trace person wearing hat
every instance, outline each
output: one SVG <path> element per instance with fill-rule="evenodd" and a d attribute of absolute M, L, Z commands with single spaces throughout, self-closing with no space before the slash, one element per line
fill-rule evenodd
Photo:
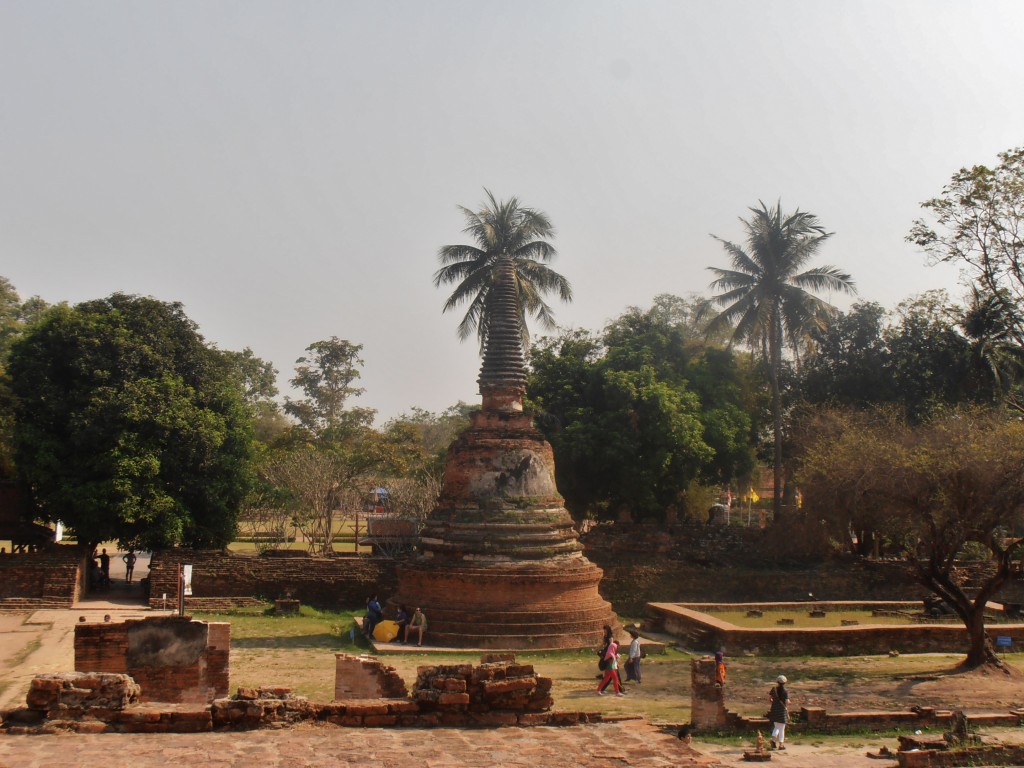
<path fill-rule="evenodd" d="M 769 695 L 771 704 L 769 714 L 769 719 L 772 723 L 773 728 L 770 743 L 772 749 L 784 750 L 785 732 L 789 717 L 788 711 L 789 703 L 789 695 L 785 685 L 789 681 L 785 675 L 779 675 L 776 680 L 776 685 L 770 691 Z"/>

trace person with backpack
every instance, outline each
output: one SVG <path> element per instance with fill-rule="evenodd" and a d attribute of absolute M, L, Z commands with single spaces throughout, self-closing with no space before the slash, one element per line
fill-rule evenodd
<path fill-rule="evenodd" d="M 789 679 L 784 675 L 779 675 L 776 680 L 777 685 L 772 688 L 769 693 L 770 702 L 769 719 L 773 726 L 770 743 L 772 749 L 785 750 L 785 731 L 789 718 L 789 695 L 785 686 Z"/>

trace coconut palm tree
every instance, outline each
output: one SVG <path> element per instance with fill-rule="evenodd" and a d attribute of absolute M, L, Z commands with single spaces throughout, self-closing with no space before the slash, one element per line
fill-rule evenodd
<path fill-rule="evenodd" d="M 556 249 L 548 242 L 554 235 L 552 224 L 544 212 L 521 206 L 516 197 L 500 202 L 486 189 L 487 200 L 475 211 L 459 206 L 468 221 L 464 231 L 475 241 L 473 245 L 447 245 L 439 249 L 438 256 L 442 266 L 434 275 L 434 286 L 453 283 L 458 284 L 444 305 L 444 312 L 468 302 L 469 306 L 458 328 L 459 339 L 464 340 L 476 331 L 483 351 L 488 332 L 489 300 L 502 258 L 510 259 L 514 264 L 524 347 L 529 338 L 525 321 L 527 315 L 534 316 L 547 330 L 555 327 L 553 311 L 541 296 L 554 292 L 564 301 L 571 301 L 572 293 L 569 281 L 546 265 L 556 256 Z"/>
<path fill-rule="evenodd" d="M 1020 346 L 1021 330 L 1024 325 L 1024 318 L 1007 291 L 987 292 L 974 286 L 969 304 L 961 313 L 959 324 L 970 345 L 971 363 L 983 379 L 985 387 L 990 390 L 993 400 L 1002 402 L 1018 410 L 1024 410 L 1020 395 L 1020 383 L 1024 376 L 1024 348 Z"/>
<path fill-rule="evenodd" d="M 788 344 L 795 348 L 812 327 L 825 327 L 836 309 L 809 291 L 834 290 L 856 293 L 851 276 L 829 265 L 801 271 L 831 234 L 824 230 L 814 215 L 800 210 L 783 215 L 780 202 L 770 208 L 759 200 L 759 207 L 749 209 L 753 215 L 748 219 L 741 219 L 747 235 L 744 247 L 714 236 L 723 245 L 731 260 L 732 269 L 708 268 L 718 276 L 711 284 L 711 289 L 723 291 L 710 300 L 724 309 L 708 324 L 708 332 L 714 333 L 731 326 L 731 340 L 749 343 L 753 348 L 760 347 L 766 358 L 771 392 L 774 446 L 774 483 L 773 510 L 777 519 L 781 513 L 782 489 L 782 411 L 779 379 L 783 349 Z"/>

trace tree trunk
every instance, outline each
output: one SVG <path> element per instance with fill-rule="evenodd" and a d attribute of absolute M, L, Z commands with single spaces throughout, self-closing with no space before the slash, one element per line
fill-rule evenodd
<path fill-rule="evenodd" d="M 984 606 L 973 609 L 965 624 L 969 638 L 969 650 L 963 666 L 972 669 L 987 664 L 1001 664 L 985 631 Z"/>
<path fill-rule="evenodd" d="M 779 377 L 781 366 L 781 324 L 777 309 L 773 312 L 772 325 L 769 331 L 769 375 L 771 390 L 774 446 L 773 455 L 773 516 L 775 521 L 780 521 L 782 514 L 782 500 L 783 482 L 782 459 L 782 407 Z"/>

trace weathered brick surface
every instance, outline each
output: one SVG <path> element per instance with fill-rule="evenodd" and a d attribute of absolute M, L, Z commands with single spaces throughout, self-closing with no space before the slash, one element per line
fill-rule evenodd
<path fill-rule="evenodd" d="M 342 653 L 336 653 L 335 700 L 346 699 L 408 698 L 408 691 L 405 683 L 393 667 L 385 665 L 377 659 L 369 656 L 354 656 Z"/>
<path fill-rule="evenodd" d="M 163 593 L 174 603 L 178 588 L 178 568 L 181 563 L 193 565 L 192 597 L 186 597 L 186 610 L 212 610 L 221 604 L 230 605 L 237 601 L 250 601 L 257 598 L 270 602 L 289 595 L 305 604 L 328 609 L 340 609 L 363 605 L 367 597 L 373 593 L 392 594 L 396 585 L 395 560 L 340 555 L 328 558 L 248 556 L 217 551 L 175 550 L 154 553 L 150 568 L 150 607 L 161 608 Z"/>
<path fill-rule="evenodd" d="M 112 711 L 121 710 L 139 701 L 140 688 L 130 676 L 122 674 L 72 672 L 40 675 L 32 680 L 26 700 L 26 706 L 30 709 L 48 711 L 101 708 Z"/>
<path fill-rule="evenodd" d="M 114 623 L 75 625 L 75 671 L 121 673 L 130 675 L 141 688 L 141 700 L 180 703 L 205 703 L 227 695 L 229 679 L 230 624 L 194 622 L 187 618 L 169 617 L 155 617 Z"/>
<path fill-rule="evenodd" d="M 82 588 L 80 573 L 84 573 L 87 552 L 84 548 L 67 545 L 55 545 L 36 552 L 9 554 L 0 557 L 0 610 L 7 608 L 14 609 L 36 607 L 71 608 Z"/>

